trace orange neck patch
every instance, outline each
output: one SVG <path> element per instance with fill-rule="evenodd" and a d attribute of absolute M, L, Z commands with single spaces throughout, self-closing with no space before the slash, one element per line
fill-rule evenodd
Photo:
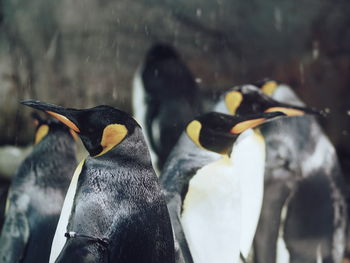
<path fill-rule="evenodd" d="M 49 130 L 49 126 L 45 124 L 42 125 L 38 128 L 36 133 L 35 135 L 35 139 L 34 143 L 37 144 L 48 134 Z"/>
<path fill-rule="evenodd" d="M 115 146 L 117 145 L 124 139 L 128 132 L 127 128 L 123 125 L 119 124 L 110 124 L 104 128 L 102 138 L 100 143 L 103 148 L 103 150 L 97 155 L 93 157 L 96 157 L 101 156 L 110 150 Z"/>

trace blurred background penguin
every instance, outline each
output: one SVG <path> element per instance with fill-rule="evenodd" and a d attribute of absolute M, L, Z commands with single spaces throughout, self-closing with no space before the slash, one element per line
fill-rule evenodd
<path fill-rule="evenodd" d="M 0 241 L 0 261 L 4 263 L 23 262 L 48 262 L 51 244 L 62 207 L 64 198 L 77 163 L 75 156 L 75 144 L 74 139 L 77 135 L 64 125 L 54 120 L 44 120 L 37 114 L 33 114 L 34 121 L 36 126 L 35 144 L 32 151 L 19 167 L 12 181 L 7 199 L 5 214 L 5 221 L 1 232 Z"/>

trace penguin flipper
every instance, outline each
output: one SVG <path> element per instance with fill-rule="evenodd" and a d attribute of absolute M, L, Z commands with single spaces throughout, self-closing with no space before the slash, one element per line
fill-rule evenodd
<path fill-rule="evenodd" d="M 265 184 L 264 196 L 264 200 L 257 229 L 254 240 L 254 254 L 255 262 L 259 263 L 266 262 L 275 262 L 277 255 L 277 245 L 278 239 L 281 220 L 281 215 L 283 207 L 287 199 L 291 192 L 287 185 L 282 180 L 278 181 L 273 180 L 271 183 Z"/>
<path fill-rule="evenodd" d="M 178 194 L 168 202 L 168 207 L 171 220 L 175 237 L 175 254 L 176 262 L 178 263 L 182 262 L 187 263 L 193 263 L 193 261 L 190 250 L 188 246 L 187 242 L 180 220 L 180 210 L 182 205 L 181 204 L 181 198 Z"/>
<path fill-rule="evenodd" d="M 9 213 L 6 217 L 2 232 L 0 239 L 0 262 L 5 263 L 14 263 L 21 262 L 22 258 L 25 253 L 30 233 L 29 224 L 27 217 L 25 213 Z"/>
<path fill-rule="evenodd" d="M 102 251 L 98 244 L 96 242 L 92 242 L 88 239 L 68 239 L 65 245 L 60 254 L 54 263 L 71 263 L 75 262 L 94 263 L 99 263 L 110 262 L 107 260 L 108 255 L 107 251 Z"/>

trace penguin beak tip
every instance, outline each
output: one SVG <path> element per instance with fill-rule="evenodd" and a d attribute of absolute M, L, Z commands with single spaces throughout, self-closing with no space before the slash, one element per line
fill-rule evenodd
<path fill-rule="evenodd" d="M 20 104 L 35 108 L 38 108 L 39 105 L 40 107 L 43 103 L 41 101 L 37 100 L 29 99 L 31 100 L 24 100 L 20 101 Z"/>

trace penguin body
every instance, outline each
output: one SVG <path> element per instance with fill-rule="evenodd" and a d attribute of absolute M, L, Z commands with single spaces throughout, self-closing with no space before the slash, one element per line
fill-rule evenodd
<path fill-rule="evenodd" d="M 244 258 L 248 259 L 249 253 L 251 249 L 257 226 L 259 220 L 263 201 L 265 165 L 265 141 L 258 129 L 254 129 L 254 133 L 250 133 L 250 144 L 241 144 L 241 148 L 239 152 L 240 162 L 247 164 L 241 166 L 241 171 L 236 173 L 241 175 L 240 185 L 242 194 L 241 196 L 242 202 L 242 217 L 241 246 L 240 250 Z M 278 102 L 270 98 L 256 87 L 252 85 L 244 85 L 235 87 L 229 90 L 224 94 L 216 105 L 214 110 L 239 116 L 248 114 L 266 112 L 282 112 L 289 116 L 298 116 L 307 113 L 319 113 L 315 110 L 299 106 L 295 106 Z M 252 159 L 256 161 L 256 166 L 249 165 Z M 245 153 L 255 153 L 254 157 Z"/>
<path fill-rule="evenodd" d="M 152 156 L 158 157 L 153 162 L 161 169 L 170 152 L 180 136 L 187 122 L 193 119 L 200 111 L 198 95 L 198 89 L 192 74 L 176 52 L 172 47 L 165 44 L 156 44 L 148 52 L 144 62 L 136 74 L 133 83 L 133 111 L 136 119 L 144 129 L 150 147 L 153 151 Z"/>
<path fill-rule="evenodd" d="M 260 130 L 265 139 L 267 147 L 267 155 L 265 175 L 265 192 L 262 211 L 255 239 L 254 253 L 256 262 L 340 262 L 344 251 L 345 230 L 346 222 L 344 194 L 342 187 L 343 179 L 334 148 L 313 116 L 297 116 L 299 110 L 295 110 L 296 117 L 280 119 L 262 126 Z M 271 81 L 263 84 L 261 90 L 280 103 L 291 103 L 299 107 L 305 105 L 288 86 L 278 85 Z M 256 112 L 253 106 L 251 113 Z M 323 220 L 318 219 L 323 216 Z"/>
<path fill-rule="evenodd" d="M 264 137 L 263 138 L 258 129 L 245 131 L 238 139 L 240 143 L 235 146 L 232 155 L 232 161 L 235 166 L 234 176 L 239 177 L 239 185 L 241 208 L 241 217 L 240 246 L 240 252 L 245 259 L 247 259 L 251 250 L 252 245 L 260 214 L 263 199 L 264 187 L 264 175 L 266 154 Z M 224 98 L 221 98 L 214 108 L 214 111 L 230 114 L 227 103 Z M 254 159 L 254 165 L 250 164 Z"/>
<path fill-rule="evenodd" d="M 161 183 L 166 193 L 168 205 L 177 241 L 179 245 L 178 258 L 185 262 L 238 262 L 240 253 L 241 208 L 240 177 L 236 172 L 240 170 L 239 155 L 236 151 L 241 151 L 240 146 L 249 136 L 242 134 L 237 139 L 237 135 L 226 142 L 231 145 L 232 151 L 231 158 L 219 151 L 222 137 L 229 137 L 222 132 L 214 131 L 209 132 L 207 146 L 212 147 L 210 152 L 207 147 L 201 148 L 200 143 L 190 135 L 192 122 L 187 127 L 187 134 L 183 134 L 171 154 L 160 177 Z M 208 127 L 205 127 L 205 121 L 200 128 L 204 130 L 211 126 L 218 130 L 224 124 L 220 124 L 221 116 L 225 116 L 229 119 L 238 120 L 238 118 L 218 113 L 210 113 L 219 120 L 215 123 L 207 123 Z M 202 136 L 202 142 L 206 138 Z M 253 132 L 248 129 L 247 133 Z"/>
<path fill-rule="evenodd" d="M 53 122 L 45 122 L 40 119 L 37 132 L 37 142 L 32 151 L 19 167 L 12 181 L 7 202 L 5 222 L 0 237 L 0 261 L 5 263 L 8 262 L 48 262 L 51 244 L 59 217 L 66 192 L 76 164 L 75 153 L 75 142 L 67 127 L 59 123 Z"/>
<path fill-rule="evenodd" d="M 165 201 L 152 166 L 149 153 L 140 127 L 128 114 L 108 106 L 101 106 L 84 110 L 69 109 L 36 101 L 28 101 L 23 104 L 48 112 L 75 130 L 82 140 L 90 155 L 77 168 L 66 197 L 51 249 L 50 262 L 152 262 L 174 262 L 174 245 L 171 225 Z"/>

